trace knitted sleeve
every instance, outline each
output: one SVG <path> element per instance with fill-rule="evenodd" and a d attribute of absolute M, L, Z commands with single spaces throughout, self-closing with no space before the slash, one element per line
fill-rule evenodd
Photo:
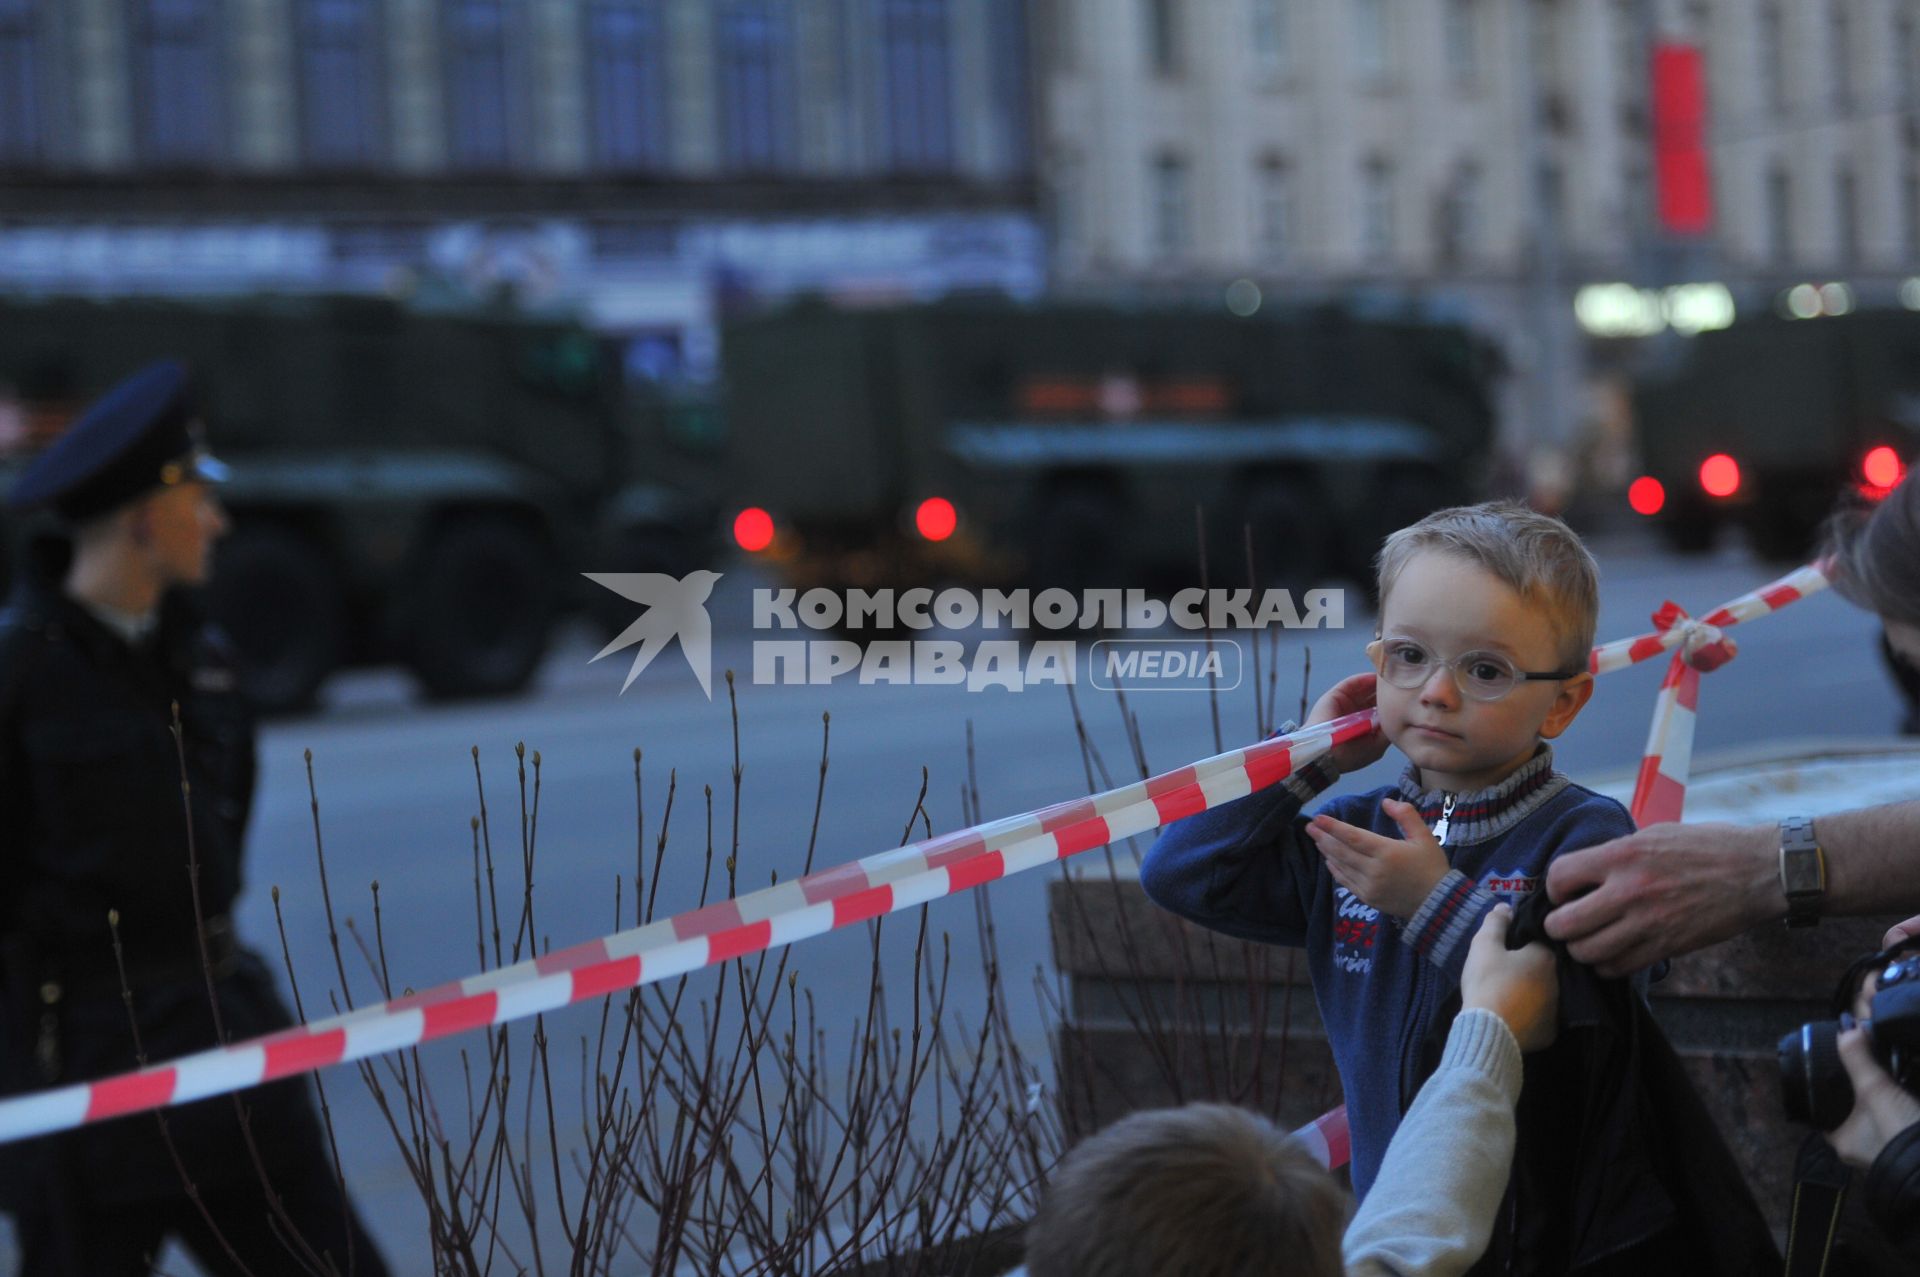
<path fill-rule="evenodd" d="M 1280 783 L 1168 825 L 1148 853 L 1141 867 L 1141 883 L 1147 895 L 1162 907 L 1215 930 L 1248 939 L 1281 944 L 1302 945 L 1317 874 L 1325 873 L 1318 855 L 1304 837 L 1303 807 L 1336 781 L 1340 773 L 1329 757 L 1323 756 Z"/>
<path fill-rule="evenodd" d="M 1515 1109 L 1522 1082 L 1521 1052 L 1508 1027 L 1492 1011 L 1471 1008 L 1456 1017 L 1438 1068 L 1421 1089 L 1386 1151 L 1378 1176 L 1345 1235 L 1343 1248 L 1348 1277 L 1446 1277 L 1465 1272 L 1485 1251 L 1508 1178 L 1515 1142 Z"/>

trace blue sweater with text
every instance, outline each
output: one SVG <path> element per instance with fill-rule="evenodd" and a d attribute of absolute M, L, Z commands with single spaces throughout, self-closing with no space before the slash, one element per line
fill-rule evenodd
<path fill-rule="evenodd" d="M 1553 769 L 1551 749 L 1543 744 L 1533 758 L 1496 787 L 1456 796 L 1445 843 L 1451 869 L 1410 919 L 1385 916 L 1336 884 L 1304 830 L 1303 808 L 1338 777 L 1325 757 L 1268 789 L 1180 820 L 1167 828 L 1142 863 L 1142 887 L 1157 904 L 1210 928 L 1242 938 L 1305 948 L 1318 1006 L 1346 1095 L 1355 1195 L 1365 1197 L 1402 1115 L 1419 1089 L 1422 1046 L 1456 990 L 1471 938 L 1494 903 L 1516 904 L 1542 883 L 1552 857 L 1627 834 L 1635 827 L 1621 804 L 1575 784 Z M 1401 831 L 1381 808 L 1382 799 L 1397 798 L 1415 804 L 1430 827 L 1439 819 L 1447 794 L 1419 789 L 1411 766 L 1398 784 L 1327 802 L 1324 813 L 1396 839 Z"/>

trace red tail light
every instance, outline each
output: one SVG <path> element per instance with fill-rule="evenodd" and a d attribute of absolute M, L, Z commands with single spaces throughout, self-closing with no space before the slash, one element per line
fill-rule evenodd
<path fill-rule="evenodd" d="M 733 523 L 733 534 L 736 541 L 743 550 L 755 553 L 762 551 L 772 544 L 775 531 L 773 519 L 766 510 L 756 507 L 750 507 L 739 512 Z"/>
<path fill-rule="evenodd" d="M 1710 495 L 1719 498 L 1731 497 L 1738 492 L 1741 484 L 1741 476 L 1737 462 L 1728 454 L 1716 454 L 1703 461 L 1699 469 L 1698 476 L 1702 489 Z"/>
<path fill-rule="evenodd" d="M 1651 516 L 1659 513 L 1664 506 L 1665 500 L 1664 487 L 1659 480 L 1651 476 L 1643 476 L 1633 481 L 1628 490 L 1629 506 L 1637 513 L 1644 516 Z"/>
<path fill-rule="evenodd" d="M 957 525 L 957 513 L 952 503 L 942 497 L 930 497 L 920 503 L 915 514 L 915 525 L 918 532 L 927 540 L 936 542 L 943 541 L 952 535 Z"/>
<path fill-rule="evenodd" d="M 1887 490 L 1896 486 L 1905 478 L 1906 468 L 1897 451 L 1889 446 L 1882 445 L 1871 449 L 1865 456 L 1862 463 L 1862 474 L 1867 486 L 1872 489 Z"/>

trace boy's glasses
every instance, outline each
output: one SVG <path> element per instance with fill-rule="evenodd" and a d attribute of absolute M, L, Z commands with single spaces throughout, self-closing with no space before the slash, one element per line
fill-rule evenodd
<path fill-rule="evenodd" d="M 1391 685 L 1408 691 L 1423 688 L 1438 668 L 1448 669 L 1463 695 L 1482 702 L 1500 701 L 1524 681 L 1565 681 L 1584 671 L 1529 672 L 1517 669 L 1504 655 L 1485 651 L 1471 651 L 1450 660 L 1441 659 L 1416 642 L 1407 639 L 1375 640 L 1365 648 L 1380 677 Z"/>

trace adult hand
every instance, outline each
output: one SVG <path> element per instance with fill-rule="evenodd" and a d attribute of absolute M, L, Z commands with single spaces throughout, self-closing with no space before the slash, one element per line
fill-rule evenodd
<path fill-rule="evenodd" d="M 1376 704 L 1376 674 L 1364 673 L 1342 679 L 1315 701 L 1304 725 L 1314 725 L 1373 708 Z M 1366 736 L 1336 746 L 1329 752 L 1334 764 L 1344 773 L 1363 769 L 1382 757 L 1388 746 L 1387 739 L 1377 726 Z"/>
<path fill-rule="evenodd" d="M 1591 848 L 1564 854 L 1550 863 L 1546 887 L 1555 907 L 1544 922 L 1550 937 L 1566 942 L 1573 957 L 1607 976 L 1624 976 L 1660 960 L 1725 940 L 1780 913 L 1784 906 L 1778 884 L 1778 840 L 1773 826 L 1661 823 Z"/>
<path fill-rule="evenodd" d="M 1558 984 L 1557 963 L 1552 950 L 1541 941 L 1510 952 L 1505 944 L 1513 910 L 1502 902 L 1489 912 L 1471 944 L 1461 978 L 1462 1007 L 1490 1009 L 1508 1025 L 1524 1053 L 1551 1045 L 1557 1033 Z"/>
<path fill-rule="evenodd" d="M 1449 869 L 1446 854 L 1411 804 L 1388 798 L 1381 807 L 1401 827 L 1402 839 L 1387 837 L 1325 815 L 1317 815 L 1308 822 L 1306 832 L 1321 853 L 1332 877 L 1365 903 L 1394 917 L 1411 918 Z"/>
<path fill-rule="evenodd" d="M 1841 1034 L 1838 1040 L 1839 1055 L 1854 1089 L 1855 1105 L 1845 1121 L 1826 1136 L 1843 1161 L 1858 1169 L 1867 1169 L 1890 1139 L 1920 1120 L 1920 1099 L 1903 1089 L 1873 1057 L 1866 1033 L 1857 1027 Z"/>

